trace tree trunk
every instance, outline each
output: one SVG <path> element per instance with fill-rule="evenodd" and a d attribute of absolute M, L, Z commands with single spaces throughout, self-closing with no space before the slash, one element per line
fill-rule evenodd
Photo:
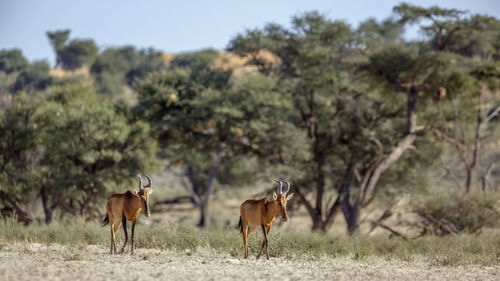
<path fill-rule="evenodd" d="M 330 212 L 328 213 L 322 226 L 321 231 L 325 233 L 329 230 L 335 219 L 335 218 L 341 209 L 341 203 L 342 201 L 340 200 L 341 196 L 339 195 L 336 200 L 332 207 L 330 208 Z"/>
<path fill-rule="evenodd" d="M 416 109 L 417 95 L 418 93 L 414 85 L 409 90 L 407 94 L 407 134 L 410 134 L 415 132 L 417 125 L 417 118 Z"/>
<path fill-rule="evenodd" d="M 341 193 L 337 198 L 333 205 L 329 209 L 328 213 L 324 214 L 321 211 L 321 209 L 313 208 L 311 204 L 306 200 L 304 196 L 298 188 L 295 192 L 299 196 L 302 203 L 306 208 L 312 221 L 312 226 L 311 231 L 320 231 L 325 233 L 328 231 L 340 209 L 341 205 Z M 343 191 L 341 190 L 338 192 L 340 193 Z"/>
<path fill-rule="evenodd" d="M 315 231 L 322 230 L 323 226 L 322 219 L 320 215 L 316 214 L 317 215 L 311 216 L 312 222 L 312 229 L 310 230 Z"/>
<path fill-rule="evenodd" d="M 49 205 L 49 199 L 47 193 L 45 192 L 45 188 L 41 190 L 42 200 L 42 204 L 45 216 L 45 223 L 47 224 L 51 223 L 52 219 L 53 210 Z"/>
<path fill-rule="evenodd" d="M 346 221 L 348 233 L 352 234 L 356 231 L 358 227 L 358 223 L 359 215 L 360 208 L 358 203 L 355 203 L 354 205 L 350 203 L 350 182 L 348 182 L 345 188 L 342 201 L 342 210 Z"/>
<path fill-rule="evenodd" d="M 200 214 L 200 218 L 199 222 L 197 226 L 201 228 L 206 228 L 208 226 L 207 215 L 207 210 L 205 205 L 201 205 L 200 207 L 199 205 Z"/>
<path fill-rule="evenodd" d="M 481 127 L 483 123 L 482 102 L 482 95 L 483 89 L 480 89 L 478 93 L 477 102 L 477 106 L 478 110 L 477 115 L 477 120 L 475 134 L 474 145 L 470 167 L 467 171 L 467 177 L 466 181 L 465 188 L 466 193 L 469 193 L 472 182 L 476 168 L 476 165 L 478 161 L 481 144 L 480 140 L 481 134 Z"/>
<path fill-rule="evenodd" d="M 417 118 L 416 107 L 418 91 L 414 85 L 408 89 L 407 96 L 407 133 L 397 142 L 395 146 L 378 161 L 375 164 L 364 177 L 360 185 L 360 194 L 353 204 L 351 204 L 349 199 L 350 195 L 349 188 L 350 183 L 346 185 L 345 194 L 342 203 L 342 208 L 347 224 L 348 232 L 352 233 L 358 228 L 358 224 L 360 209 L 365 207 L 370 204 L 377 194 L 377 184 L 382 174 L 389 169 L 392 164 L 399 160 L 405 151 L 412 146 L 416 139 L 417 129 Z"/>
<path fill-rule="evenodd" d="M 0 191 L 0 200 L 7 203 L 7 205 L 11 205 L 10 206 L 15 213 L 16 216 L 19 222 L 23 222 L 26 226 L 27 225 L 31 224 L 32 220 L 29 214 L 21 208 L 14 198 L 10 196 L 5 192 L 1 190 Z"/>

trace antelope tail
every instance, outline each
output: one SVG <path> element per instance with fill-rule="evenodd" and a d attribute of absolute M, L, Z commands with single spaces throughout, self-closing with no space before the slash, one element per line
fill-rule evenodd
<path fill-rule="evenodd" d="M 103 221 L 102 226 L 106 226 L 109 222 L 109 217 L 107 213 L 106 216 Z"/>
<path fill-rule="evenodd" d="M 239 230 L 240 228 L 240 233 L 243 234 L 243 228 L 242 219 L 240 215 L 238 226 Z"/>

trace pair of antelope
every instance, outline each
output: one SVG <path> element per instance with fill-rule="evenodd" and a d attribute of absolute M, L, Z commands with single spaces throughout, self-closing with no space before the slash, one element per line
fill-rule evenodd
<path fill-rule="evenodd" d="M 273 191 L 273 202 L 266 198 L 260 199 L 250 199 L 245 201 L 240 207 L 240 216 L 239 223 L 240 231 L 243 237 L 243 241 L 245 252 L 245 258 L 248 258 L 248 237 L 252 231 L 260 225 L 263 233 L 263 239 L 261 247 L 256 258 L 259 259 L 265 244 L 267 260 L 269 259 L 268 246 L 268 234 L 271 227 L 275 220 L 276 215 L 280 215 L 285 223 L 288 219 L 288 215 L 286 209 L 287 201 L 291 199 L 294 193 L 287 195 L 290 189 L 290 185 L 287 181 L 273 180 L 278 183 L 277 193 Z M 107 199 L 106 206 L 107 214 L 104 220 L 103 226 L 109 223 L 111 228 L 111 254 L 116 253 L 115 237 L 122 223 L 123 224 L 125 240 L 120 252 L 123 253 L 128 240 L 128 237 L 126 224 L 127 220 L 132 222 L 131 251 L 133 255 L 134 243 L 134 234 L 135 224 L 141 210 L 145 213 L 146 217 L 150 217 L 149 200 L 149 196 L 153 191 L 151 178 L 147 176 L 149 183 L 143 187 L 142 183 L 142 179 L 138 174 L 139 186 L 139 192 L 128 191 L 124 193 L 114 194 Z"/>

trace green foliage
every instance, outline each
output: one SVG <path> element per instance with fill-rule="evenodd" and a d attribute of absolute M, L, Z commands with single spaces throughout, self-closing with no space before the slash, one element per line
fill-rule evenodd
<path fill-rule="evenodd" d="M 21 71 L 25 69 L 28 65 L 28 61 L 26 59 L 23 55 L 21 50 L 17 49 L 14 49 L 10 50 L 1 50 L 0 53 L 0 70 L 5 72 L 7 73 L 11 73 L 17 71 Z"/>
<path fill-rule="evenodd" d="M 23 201 L 22 192 L 29 190 L 31 169 L 39 156 L 37 149 L 37 145 L 39 142 L 39 135 L 37 127 L 33 120 L 33 114 L 37 109 L 37 105 L 31 101 L 27 94 L 21 93 L 15 97 L 10 108 L 0 111 L 0 182 L 1 190 L 7 193 L 18 201 Z M 4 201 L 2 203 L 6 204 L 8 202 Z"/>
<path fill-rule="evenodd" d="M 479 81 L 485 83 L 489 88 L 493 92 L 500 88 L 500 62 L 496 61 L 497 62 L 490 62 L 484 63 L 478 66 L 469 73 Z"/>
<path fill-rule="evenodd" d="M 81 213 L 94 210 L 95 204 L 99 204 L 110 192 L 119 188 L 123 185 L 130 183 L 138 171 L 149 171 L 155 164 L 156 142 L 149 137 L 150 133 L 147 124 L 139 121 L 130 125 L 125 117 L 115 113 L 112 105 L 96 95 L 92 86 L 80 83 L 57 86 L 51 89 L 46 101 L 38 111 L 36 117 L 37 122 L 42 129 L 42 146 L 50 149 L 45 152 L 40 164 L 39 174 L 42 192 L 55 201 L 61 200 L 68 201 L 69 209 L 77 210 Z"/>
<path fill-rule="evenodd" d="M 455 52 L 469 57 L 478 56 L 486 58 L 496 55 L 496 43 L 500 29 L 500 21 L 492 17 L 477 15 L 470 15 L 463 11 L 455 9 L 445 9 L 435 6 L 428 8 L 424 8 L 406 3 L 402 3 L 394 8 L 394 12 L 400 17 L 400 23 L 409 24 L 422 23 L 421 28 L 431 39 L 430 45 L 437 50 Z"/>
<path fill-rule="evenodd" d="M 99 92 L 109 94 L 116 96 L 122 94 L 124 86 L 135 86 L 137 81 L 144 78 L 148 73 L 166 68 L 166 65 L 162 58 L 162 53 L 152 49 L 144 50 L 137 50 L 132 45 L 118 48 L 109 48 L 105 50 L 97 56 L 90 69 L 91 72 L 95 77 Z"/>
<path fill-rule="evenodd" d="M 126 84 L 123 76 L 118 74 L 113 74 L 109 72 L 103 72 L 95 76 L 95 81 L 97 85 L 97 89 L 99 93 L 108 94 L 112 96 L 118 96 L 123 93 L 123 90 Z"/>
<path fill-rule="evenodd" d="M 98 49 L 96 45 L 93 40 L 72 40 L 61 50 L 58 53 L 61 62 L 61 66 L 66 69 L 74 70 L 83 66 L 90 66 L 94 60 L 97 55 Z"/>
<path fill-rule="evenodd" d="M 99 54 L 94 62 L 91 67 L 91 72 L 98 74 L 104 73 L 115 74 L 119 74 L 124 75 L 131 67 L 134 64 L 135 58 L 137 55 L 134 47 L 124 47 L 122 48 L 109 48 Z M 130 56 L 133 58 L 128 58 Z"/>
<path fill-rule="evenodd" d="M 424 220 L 423 231 L 432 233 L 432 234 L 441 236 L 460 233 L 470 233 L 472 234 L 480 232 L 484 227 L 493 227 L 498 226 L 500 219 L 500 211 L 498 208 L 499 195 L 491 193 L 483 194 L 479 193 L 469 194 L 462 194 L 458 192 L 451 193 L 447 192 L 442 192 L 438 194 L 433 194 L 423 198 L 414 203 L 415 212 Z"/>
<path fill-rule="evenodd" d="M 196 52 L 181 54 L 177 55 L 171 62 L 171 66 L 180 67 L 194 69 L 206 69 L 212 66 L 215 59 L 218 54 L 217 50 L 208 49 Z"/>
<path fill-rule="evenodd" d="M 70 33 L 70 30 L 60 30 L 52 32 L 47 32 L 46 34 L 53 48 L 56 55 L 56 66 L 60 66 L 66 69 L 74 70 L 83 66 L 91 66 L 96 57 L 98 52 L 98 48 L 93 40 L 81 40 L 75 39 L 68 42 Z"/>
<path fill-rule="evenodd" d="M 126 78 L 128 85 L 132 86 L 136 86 L 138 81 L 144 78 L 150 73 L 154 71 L 160 71 L 166 68 L 166 64 L 162 57 L 162 53 L 153 49 L 154 48 L 150 48 L 146 50 L 140 50 L 137 55 L 136 62 L 126 74 Z M 131 54 L 128 51 L 127 54 Z M 133 59 L 130 56 L 129 59 Z"/>
<path fill-rule="evenodd" d="M 395 45 L 403 41 L 402 35 L 404 30 L 402 24 L 389 18 L 378 23 L 375 19 L 369 19 L 361 23 L 356 31 L 357 40 L 362 44 L 366 45 L 366 52 L 370 52 L 379 51 L 387 45 Z"/>
<path fill-rule="evenodd" d="M 46 34 L 53 48 L 56 53 L 62 50 L 65 46 L 67 41 L 68 41 L 70 33 L 70 30 L 57 30 L 59 31 L 49 32 L 49 30 Z"/>
<path fill-rule="evenodd" d="M 19 74 L 15 82 L 12 87 L 12 90 L 15 92 L 24 90 L 25 91 L 31 92 L 39 90 L 43 90 L 49 86 L 52 82 L 52 78 L 49 73 L 50 69 L 49 64 L 45 61 L 36 61 L 27 67 Z"/>

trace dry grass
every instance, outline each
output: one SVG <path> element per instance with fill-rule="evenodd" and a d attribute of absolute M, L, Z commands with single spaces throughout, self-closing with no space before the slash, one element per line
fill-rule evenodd
<path fill-rule="evenodd" d="M 269 252 L 272 257 L 287 259 L 314 259 L 326 256 L 332 258 L 345 258 L 355 260 L 363 260 L 374 258 L 411 263 L 421 261 L 434 266 L 492 266 L 500 263 L 500 233 L 493 233 L 479 236 L 465 235 L 443 238 L 432 236 L 408 240 L 378 236 L 369 237 L 365 236 L 324 235 L 316 233 L 306 233 L 288 232 L 279 227 L 273 227 L 270 233 L 270 243 Z M 136 228 L 136 249 L 172 250 L 197 252 L 201 249 L 207 249 L 221 255 L 242 258 L 243 253 L 241 237 L 237 229 L 221 227 L 201 230 L 186 224 L 179 225 L 158 223 L 146 224 L 147 220 L 142 219 L 143 223 L 138 224 Z M 63 221 L 55 222 L 49 225 L 35 224 L 26 227 L 12 220 L 0 220 L 0 244 L 17 243 L 40 243 L 46 245 L 67 245 L 71 248 L 85 247 L 89 245 L 98 245 L 106 254 L 109 246 L 109 227 L 102 227 L 96 222 L 87 222 L 78 218 L 69 218 Z M 250 237 L 250 250 L 253 255 L 257 254 L 261 241 L 261 232 L 255 232 Z M 117 237 L 117 245 L 121 247 L 124 232 L 120 231 Z"/>
<path fill-rule="evenodd" d="M 81 75 L 85 77 L 89 77 L 90 75 L 90 71 L 89 67 L 83 67 L 73 70 L 68 70 L 61 68 L 57 68 L 51 69 L 49 73 L 51 77 L 59 78 L 63 78 L 77 75 Z"/>
<path fill-rule="evenodd" d="M 453 267 L 433 265 L 421 259 L 411 262 L 389 260 L 383 257 L 371 257 L 361 260 L 350 257 L 337 257 L 325 256 L 290 259 L 281 257 L 268 260 L 262 259 L 258 260 L 251 258 L 247 260 L 232 257 L 228 254 L 201 247 L 197 251 L 183 250 L 138 249 L 135 255 L 109 255 L 103 246 L 89 246 L 49 245 L 30 243 L 16 243 L 12 244 L 2 244 L 0 251 L 0 279 L 5 280 L 125 280 L 233 280 L 237 279 L 260 280 L 423 280 L 496 280 L 500 273 L 499 266 L 469 266 Z"/>

